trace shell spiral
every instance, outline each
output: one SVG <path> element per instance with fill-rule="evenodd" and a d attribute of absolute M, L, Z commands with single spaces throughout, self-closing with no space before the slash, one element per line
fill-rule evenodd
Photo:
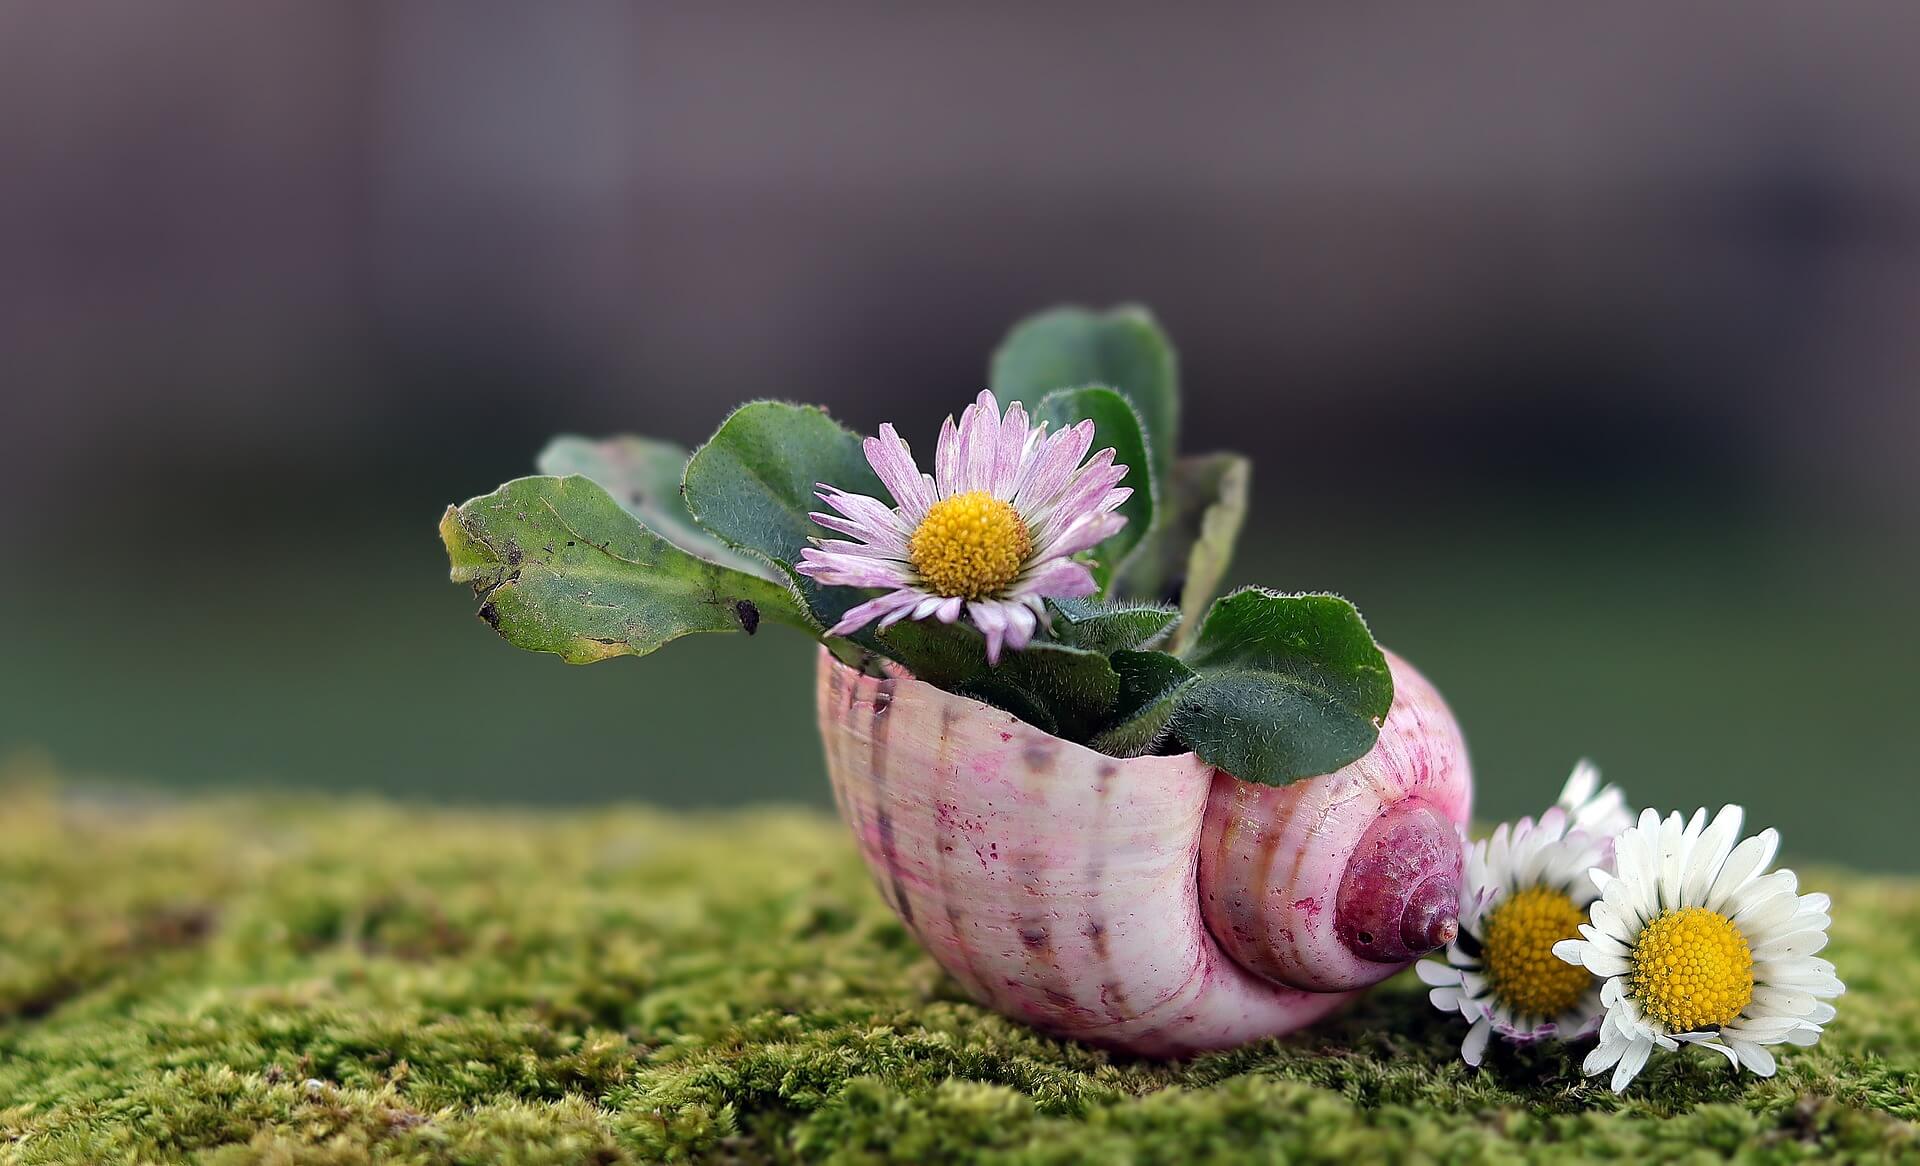
<path fill-rule="evenodd" d="M 818 669 L 818 716 L 837 805 L 888 904 L 929 953 L 980 1003 L 1048 1032 L 1140 1055 L 1168 1057 L 1237 1045 L 1305 1027 L 1453 936 L 1462 855 L 1457 829 L 1470 812 L 1471 780 L 1462 734 L 1436 690 L 1410 666 L 1388 654 L 1397 692 L 1378 742 L 1367 755 L 1334 773 L 1277 788 L 1241 782 L 1189 754 L 1116 759 L 1052 736 L 1002 711 L 906 677 L 871 677 L 821 652 Z"/>

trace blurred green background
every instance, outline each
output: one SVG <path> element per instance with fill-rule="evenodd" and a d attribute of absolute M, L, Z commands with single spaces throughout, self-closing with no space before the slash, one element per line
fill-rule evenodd
<path fill-rule="evenodd" d="M 1014 17 L 869 7 L 356 4 L 8 5 L 0 17 L 0 490 L 0 611 L 0 753 L 14 768 L 195 787 L 369 790 L 429 801 L 829 802 L 810 711 L 810 645 L 780 632 L 679 641 L 652 658 L 574 668 L 507 648 L 446 576 L 433 526 L 442 508 L 523 472 L 550 433 L 638 431 L 697 444 L 735 401 L 762 395 L 821 402 L 862 431 L 892 419 L 919 448 L 983 383 L 987 353 L 1014 318 L 1057 301 L 1149 303 L 1182 348 L 1188 451 L 1232 447 L 1255 457 L 1257 498 L 1234 581 L 1342 592 L 1446 693 L 1468 729 L 1486 819 L 1539 810 L 1578 756 L 1591 756 L 1642 805 L 1744 803 L 1799 856 L 1914 870 L 1913 654 L 1920 645 L 1920 186 L 1912 12 L 1767 4 L 1589 12 L 1370 5 L 1344 12 L 1060 5 Z"/>

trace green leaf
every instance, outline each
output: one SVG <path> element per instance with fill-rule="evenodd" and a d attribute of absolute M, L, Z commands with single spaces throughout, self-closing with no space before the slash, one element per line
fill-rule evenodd
<path fill-rule="evenodd" d="M 1392 703 L 1393 687 L 1387 663 L 1354 606 L 1333 595 L 1284 595 L 1249 587 L 1215 602 L 1185 660 L 1198 677 L 1181 691 L 1174 730 L 1204 760 L 1243 780 L 1279 785 L 1334 771 L 1368 752 Z"/>
<path fill-rule="evenodd" d="M 987 669 L 984 636 L 966 623 L 945 624 L 930 619 L 903 621 L 873 635 L 870 642 L 874 650 L 902 665 L 916 678 L 938 687 L 952 691 L 985 673 Z"/>
<path fill-rule="evenodd" d="M 673 442 L 626 435 L 597 440 L 564 434 L 551 440 L 535 462 L 540 475 L 560 477 L 578 474 L 592 479 L 646 527 L 680 548 L 707 560 L 769 578 L 776 577 L 766 561 L 735 551 L 698 524 L 680 492 L 689 452 Z"/>
<path fill-rule="evenodd" d="M 1117 651 L 1109 659 L 1121 682 L 1113 723 L 1088 741 L 1091 748 L 1117 757 L 1132 757 L 1151 753 L 1167 733 L 1183 693 L 1197 676 L 1177 658 L 1163 652 Z"/>
<path fill-rule="evenodd" d="M 1136 650 L 1155 646 L 1178 620 L 1178 613 L 1168 607 L 1139 603 L 1104 603 L 1083 599 L 1051 600 L 1055 616 L 1052 627 L 1053 637 L 1061 643 L 1106 655 L 1125 650 Z"/>
<path fill-rule="evenodd" d="M 1134 491 L 1118 510 L 1128 523 L 1095 548 L 1094 576 L 1104 593 L 1126 556 L 1152 530 L 1158 493 L 1155 474 L 1138 414 L 1128 400 L 1110 387 L 1088 386 L 1054 391 L 1041 398 L 1033 411 L 1034 419 L 1048 421 L 1055 431 L 1091 419 L 1095 425 L 1094 449 L 1114 448 L 1116 463 L 1130 469 L 1123 483 Z"/>
<path fill-rule="evenodd" d="M 1122 566 L 1114 590 L 1119 595 L 1179 604 L 1182 621 L 1175 643 L 1176 650 L 1185 647 L 1199 631 L 1201 615 L 1212 600 L 1229 565 L 1246 514 L 1252 469 L 1246 457 L 1229 452 L 1182 458 L 1176 464 L 1160 508 L 1161 520 L 1146 542 Z"/>
<path fill-rule="evenodd" d="M 817 483 L 886 500 L 891 497 L 865 459 L 860 439 L 816 407 L 761 400 L 737 408 L 687 463 L 683 496 L 699 523 L 731 546 L 756 553 L 775 565 L 790 579 L 822 626 L 830 626 L 866 596 L 860 589 L 822 586 L 792 570 L 811 538 L 828 534 L 807 516 L 825 506 L 815 497 Z"/>
<path fill-rule="evenodd" d="M 557 653 L 570 663 L 588 663 L 620 655 L 645 655 L 677 637 L 696 632 L 753 631 L 768 618 L 813 631 L 791 594 L 778 584 L 698 559 L 642 526 L 600 486 L 584 476 L 521 478 L 445 512 L 440 527 L 455 582 L 470 583 L 482 602 L 479 614 L 515 647 Z"/>
<path fill-rule="evenodd" d="M 1177 365 L 1173 347 L 1150 313 L 1140 306 L 1123 306 L 1103 313 L 1079 307 L 1059 307 L 1031 317 L 1013 327 L 992 359 L 989 384 L 1002 401 L 1022 400 L 1031 404 L 1054 390 L 1094 384 L 1113 386 L 1132 402 L 1143 421 L 1157 481 L 1167 481 L 1178 445 L 1179 401 Z"/>
<path fill-rule="evenodd" d="M 986 665 L 984 636 L 964 622 L 946 626 L 935 621 L 903 621 L 877 636 L 878 647 L 924 682 L 995 705 L 1055 735 L 1081 743 L 1111 718 L 1120 694 L 1120 679 L 1104 654 L 1046 641 L 1034 641 L 1022 650 L 1005 652 L 996 667 Z"/>
<path fill-rule="evenodd" d="M 1066 740 L 1084 743 L 1111 716 L 1119 695 L 1120 681 L 1106 656 L 1040 640 L 1019 651 L 1006 654 L 999 665 L 962 687 L 962 692 L 1008 710 Z M 1038 710 L 1050 723 L 1024 710 Z"/>

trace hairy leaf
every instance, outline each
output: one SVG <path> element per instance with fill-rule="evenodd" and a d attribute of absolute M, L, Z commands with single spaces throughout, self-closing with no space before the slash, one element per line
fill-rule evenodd
<path fill-rule="evenodd" d="M 953 690 L 984 673 L 987 669 L 984 636 L 966 623 L 943 624 L 930 619 L 903 621 L 869 637 L 873 650 L 902 665 L 916 678 L 940 688 Z"/>
<path fill-rule="evenodd" d="M 1334 771 L 1368 752 L 1392 703 L 1393 685 L 1386 661 L 1354 606 L 1332 594 L 1284 595 L 1250 587 L 1215 602 L 1185 660 L 1198 677 L 1182 690 L 1173 723 L 1179 736 L 1206 761 L 1244 780 L 1280 785 Z"/>
<path fill-rule="evenodd" d="M 695 632 L 754 631 L 763 618 L 812 629 L 790 593 L 778 584 L 699 559 L 645 528 L 600 486 L 584 476 L 521 478 L 445 512 L 440 528 L 455 582 L 470 583 L 482 602 L 479 614 L 515 647 L 557 653 L 570 663 L 587 663 L 621 655 L 646 655 L 675 638 Z"/>
<path fill-rule="evenodd" d="M 1113 722 L 1090 740 L 1090 747 L 1117 757 L 1132 757 L 1151 753 L 1168 732 L 1182 695 L 1197 676 L 1177 658 L 1162 652 L 1118 651 L 1109 659 L 1121 683 Z"/>
<path fill-rule="evenodd" d="M 1104 312 L 1069 306 L 1043 312 L 1016 324 L 996 352 L 991 362 L 990 385 L 1002 401 L 1021 400 L 1031 404 L 1054 390 L 1094 384 L 1112 386 L 1131 401 L 1143 420 L 1157 480 L 1166 481 L 1177 449 L 1179 414 L 1178 367 L 1173 347 L 1150 313 L 1140 306 L 1124 306 Z"/>
<path fill-rule="evenodd" d="M 1119 695 L 1120 681 L 1106 656 L 1047 642 L 1036 642 L 1021 651 L 1006 654 L 999 665 L 961 688 L 962 692 L 1020 715 L 1059 737 L 1084 743 L 1111 715 Z M 1023 709 L 1035 709 L 1051 720 L 1050 724 L 1029 715 Z"/>
<path fill-rule="evenodd" d="M 564 434 L 551 440 L 535 462 L 540 475 L 560 477 L 582 474 L 603 487 L 616 501 L 646 527 L 682 549 L 708 560 L 771 579 L 776 575 L 766 561 L 735 551 L 697 523 L 680 490 L 689 455 L 686 449 L 672 442 L 625 434 L 598 440 Z"/>
<path fill-rule="evenodd" d="M 1061 643 L 1108 655 L 1125 650 L 1135 650 L 1156 646 L 1178 619 L 1178 612 L 1164 606 L 1140 603 L 1105 603 L 1082 599 L 1064 599 L 1050 602 L 1055 616 L 1052 627 L 1053 636 Z"/>
<path fill-rule="evenodd" d="M 1096 559 L 1092 571 L 1104 594 L 1118 567 L 1153 527 L 1158 489 L 1140 417 L 1127 399 L 1113 389 L 1101 386 L 1087 386 L 1050 392 L 1034 408 L 1034 419 L 1049 421 L 1055 431 L 1091 419 L 1095 424 L 1094 450 L 1114 448 L 1116 463 L 1130 470 L 1122 483 L 1133 491 L 1117 511 L 1128 520 L 1119 531 L 1094 548 Z"/>
<path fill-rule="evenodd" d="M 778 567 L 793 583 L 823 626 L 830 626 L 866 597 L 860 589 L 822 586 L 792 570 L 811 538 L 829 534 L 807 516 L 826 507 L 815 497 L 818 483 L 889 501 L 890 496 L 865 459 L 860 439 L 816 407 L 761 400 L 737 408 L 688 462 L 683 488 L 687 505 L 700 524 L 734 547 L 757 553 Z"/>
<path fill-rule="evenodd" d="M 1005 652 L 997 666 L 987 667 L 984 636 L 963 622 L 945 626 L 934 621 L 905 621 L 877 635 L 879 648 L 923 681 L 1000 707 L 1048 732 L 1081 743 L 1111 717 L 1119 697 L 1121 681 L 1104 654 L 1048 641 L 1034 641 L 1022 650 Z"/>

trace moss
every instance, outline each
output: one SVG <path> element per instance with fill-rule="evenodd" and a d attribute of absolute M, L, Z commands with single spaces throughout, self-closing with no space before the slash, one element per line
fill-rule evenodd
<path fill-rule="evenodd" d="M 965 1002 L 881 906 L 839 825 L 815 813 L 771 810 L 687 817 L 630 809 L 562 814 L 425 810 L 371 802 L 248 800 L 171 804 L 21 785 L 0 797 L 0 1161 L 617 1162 L 686 1157 L 736 1161 L 928 1161 L 964 1155 L 1003 1162 L 1369 1161 L 1384 1157 L 1463 1163 L 1520 1158 L 1813 1160 L 1920 1156 L 1920 883 L 1806 871 L 1836 899 L 1832 955 L 1852 988 L 1826 1042 L 1787 1052 L 1778 1078 L 1732 1077 L 1712 1055 L 1660 1060 L 1624 1100 L 1578 1077 L 1559 1052 L 1496 1050 L 1485 1072 L 1468 1071 L 1453 1053 L 1459 1035 L 1403 976 L 1336 1021 L 1295 1037 L 1171 1066 L 1134 1061 L 1045 1038 Z"/>

